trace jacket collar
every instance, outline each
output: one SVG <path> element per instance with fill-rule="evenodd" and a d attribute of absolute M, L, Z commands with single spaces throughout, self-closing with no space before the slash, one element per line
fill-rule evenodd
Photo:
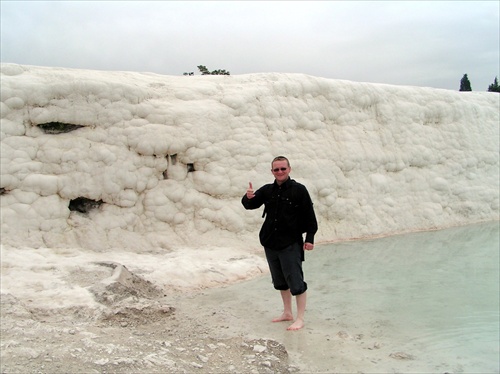
<path fill-rule="evenodd" d="M 280 185 L 279 186 L 276 180 L 274 180 L 274 187 L 277 188 L 288 189 L 290 186 L 292 182 L 292 179 L 289 177 L 285 182 Z"/>

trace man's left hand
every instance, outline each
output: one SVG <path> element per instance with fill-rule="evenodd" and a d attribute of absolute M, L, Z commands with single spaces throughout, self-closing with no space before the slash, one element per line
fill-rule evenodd
<path fill-rule="evenodd" d="M 313 250 L 314 248 L 314 244 L 306 242 L 305 244 L 304 242 L 304 250 Z"/>

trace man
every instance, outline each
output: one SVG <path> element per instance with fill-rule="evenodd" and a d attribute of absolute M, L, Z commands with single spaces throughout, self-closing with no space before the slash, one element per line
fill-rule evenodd
<path fill-rule="evenodd" d="M 306 187 L 290 178 L 291 167 L 288 158 L 279 155 L 272 162 L 271 171 L 275 178 L 274 183 L 265 185 L 254 192 L 251 182 L 247 191 L 241 200 L 245 209 L 256 209 L 263 205 L 265 206 L 263 215 L 265 219 L 259 234 L 260 241 L 264 248 L 270 270 L 274 288 L 280 291 L 284 307 L 283 314 L 272 322 L 293 321 L 292 304 L 292 296 L 296 296 L 297 318 L 286 330 L 298 330 L 304 327 L 304 317 L 306 306 L 306 296 L 307 284 L 304 280 L 302 265 L 304 258 L 304 250 L 312 250 L 314 246 L 314 236 L 318 228 L 312 202 Z M 305 241 L 302 234 L 306 232 Z"/>

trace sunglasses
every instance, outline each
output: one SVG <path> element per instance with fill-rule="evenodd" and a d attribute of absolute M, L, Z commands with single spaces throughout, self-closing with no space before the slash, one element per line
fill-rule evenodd
<path fill-rule="evenodd" d="M 284 167 L 280 168 L 275 168 L 274 167 L 273 172 L 285 171 L 288 169 Z"/>

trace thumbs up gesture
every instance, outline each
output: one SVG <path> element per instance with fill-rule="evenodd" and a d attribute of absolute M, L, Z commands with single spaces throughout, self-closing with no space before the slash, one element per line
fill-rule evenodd
<path fill-rule="evenodd" d="M 253 183 L 249 182 L 249 186 L 246 192 L 246 195 L 248 199 L 252 199 L 254 196 L 255 198 L 255 196 L 252 184 Z"/>

